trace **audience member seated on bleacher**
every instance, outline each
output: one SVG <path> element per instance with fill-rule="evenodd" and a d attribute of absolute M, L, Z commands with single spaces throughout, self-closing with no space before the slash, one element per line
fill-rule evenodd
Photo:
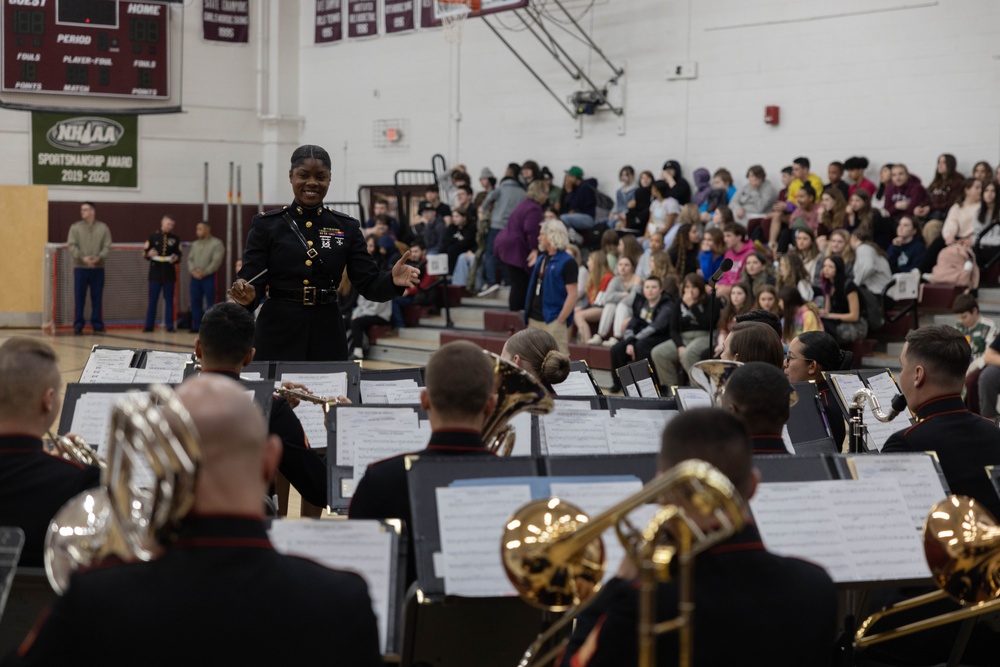
<path fill-rule="evenodd" d="M 852 156 L 845 161 L 844 166 L 850 183 L 847 194 L 848 198 L 855 192 L 859 190 L 867 192 L 870 197 L 875 195 L 877 188 L 874 183 L 865 177 L 865 172 L 869 166 L 869 162 L 867 158 L 862 156 Z"/>
<path fill-rule="evenodd" d="M 784 353 L 779 334 L 772 325 L 759 320 L 738 322 L 734 324 L 729 335 L 726 339 L 721 358 L 725 360 L 733 360 L 745 363 L 756 361 L 767 363 L 779 368 L 783 366 Z M 750 311 L 755 313 L 760 311 Z"/>
<path fill-rule="evenodd" d="M 772 208 L 773 211 L 780 205 L 789 201 L 788 191 L 792 183 L 795 179 L 794 174 L 794 170 L 792 166 L 784 166 L 780 172 L 780 179 L 782 187 L 778 194 L 778 199 Z"/>
<path fill-rule="evenodd" d="M 853 361 L 853 353 L 841 349 L 833 337 L 822 331 L 804 332 L 790 342 L 784 360 L 784 372 L 790 382 L 815 382 L 821 403 L 836 447 L 840 449 L 846 436 L 846 425 L 843 414 L 823 373 L 849 369 Z"/>
<path fill-rule="evenodd" d="M 397 239 L 400 233 L 399 222 L 395 219 L 388 215 L 388 203 L 383 199 L 379 198 L 374 201 L 371 217 L 365 222 L 364 227 L 366 229 L 375 228 L 377 219 L 381 216 L 386 216 L 388 221 L 389 228 Z"/>
<path fill-rule="evenodd" d="M 705 229 L 699 246 L 698 259 L 698 275 L 707 281 L 711 278 L 722 263 L 726 249 L 722 230 L 716 227 Z"/>
<path fill-rule="evenodd" d="M 816 199 L 823 193 L 823 186 L 821 178 L 810 171 L 810 160 L 806 157 L 798 157 L 794 159 L 791 167 L 793 180 L 789 183 L 786 197 L 788 201 L 793 202 L 797 201 L 797 193 L 802 186 L 807 183 L 811 185 Z"/>
<path fill-rule="evenodd" d="M 982 204 L 976 220 L 974 248 L 978 264 L 985 272 L 1000 252 L 1000 208 L 997 204 L 997 195 L 1000 184 L 992 180 L 983 187 Z"/>
<path fill-rule="evenodd" d="M 721 407 L 732 412 L 745 422 L 750 432 L 753 443 L 753 454 L 786 454 L 788 451 L 782 437 L 783 428 L 789 418 L 792 388 L 783 371 L 770 364 L 759 362 L 749 362 L 733 371 L 726 385 Z"/>
<path fill-rule="evenodd" d="M 923 272 L 931 272 L 938 261 L 939 254 L 947 247 L 957 245 L 970 251 L 966 254 L 971 255 L 975 240 L 975 229 L 982 202 L 982 185 L 979 180 L 972 178 L 966 179 L 964 190 L 956 202 L 949 211 L 942 227 L 940 237 L 928 246 L 922 265 Z M 951 251 L 958 255 L 957 251 Z"/>
<path fill-rule="evenodd" d="M 350 345 L 353 351 L 352 358 L 356 360 L 364 359 L 369 346 L 365 333 L 369 327 L 378 326 L 391 326 L 391 321 L 393 305 L 392 301 L 384 302 L 373 302 L 368 300 L 363 296 L 359 295 L 357 304 L 352 314 L 350 334 L 351 338 Z"/>
<path fill-rule="evenodd" d="M 20 559 L 21 566 L 38 568 L 43 566 L 43 545 L 50 521 L 64 503 L 79 493 L 98 485 L 100 478 L 99 469 L 63 459 L 44 451 L 42 438 L 59 418 L 61 406 L 61 378 L 55 353 L 46 342 L 16 335 L 0 346 L 0 526 L 17 526 L 25 532 L 25 540 Z"/>
<path fill-rule="evenodd" d="M 478 222 L 478 211 L 473 199 L 473 192 L 470 186 L 466 185 L 462 185 L 456 189 L 455 194 L 456 205 L 452 206 L 452 211 L 459 209 L 465 211 L 467 222 L 474 230 Z"/>
<path fill-rule="evenodd" d="M 480 209 L 484 201 L 488 195 L 497 185 L 497 180 L 492 170 L 488 167 L 484 167 L 480 173 L 479 182 L 482 190 L 474 195 L 473 204 L 477 209 L 477 219 L 482 219 L 480 216 L 482 212 Z"/>
<path fill-rule="evenodd" d="M 621 340 L 612 347 L 610 352 L 612 369 L 617 369 L 630 363 L 644 359 L 649 359 L 652 349 L 667 340 L 670 335 L 670 322 L 673 309 L 674 296 L 665 292 L 659 278 L 652 276 L 645 279 L 643 283 L 643 295 L 637 297 L 633 306 L 633 317 L 627 325 Z M 614 380 L 611 390 L 619 393 L 622 389 L 617 373 L 612 373 Z"/>
<path fill-rule="evenodd" d="M 669 160 L 664 163 L 661 173 L 660 179 L 666 182 L 668 186 L 668 190 L 663 196 L 675 199 L 680 206 L 690 203 L 692 195 L 691 187 L 687 180 L 683 177 L 681 166 L 676 160 Z"/>
<path fill-rule="evenodd" d="M 843 180 L 845 168 L 845 164 L 839 161 L 835 161 L 828 164 L 828 176 L 829 182 L 823 185 L 823 191 L 826 192 L 833 188 L 837 189 L 840 193 L 845 201 L 849 198 L 850 194 L 849 184 Z"/>
<path fill-rule="evenodd" d="M 795 338 L 805 332 L 822 331 L 823 327 L 820 322 L 818 309 L 812 301 L 806 301 L 799 290 L 794 286 L 784 286 L 778 292 L 779 304 L 782 310 L 783 319 L 782 326 L 783 331 L 782 342 L 786 347 Z"/>
<path fill-rule="evenodd" d="M 955 326 L 969 341 L 972 352 L 971 361 L 966 374 L 964 402 L 969 410 L 978 414 L 980 410 L 979 389 L 979 380 L 985 365 L 985 355 L 998 333 L 997 324 L 991 319 L 982 317 L 975 297 L 967 293 L 957 296 L 953 305 L 953 311 L 959 318 Z"/>
<path fill-rule="evenodd" d="M 745 227 L 736 223 L 727 223 L 723 228 L 724 242 L 727 249 L 724 257 L 732 260 L 733 264 L 731 269 L 723 274 L 716 285 L 717 296 L 727 297 L 732 286 L 740 282 L 744 263 L 747 257 L 754 252 L 754 244 L 747 240 Z"/>
<path fill-rule="evenodd" d="M 894 164 L 891 170 L 891 180 L 885 187 L 884 202 L 884 208 L 887 215 L 896 223 L 904 215 L 915 215 L 915 209 L 925 204 L 927 200 L 927 193 L 919 178 L 909 173 L 905 164 Z"/>
<path fill-rule="evenodd" d="M 686 374 L 692 365 L 702 359 L 709 346 L 709 330 L 712 324 L 712 318 L 718 318 L 721 305 L 716 299 L 714 312 L 709 311 L 710 301 L 707 297 L 705 281 L 694 273 L 688 273 L 681 282 L 681 298 L 673 302 L 669 321 L 670 329 L 670 339 L 654 347 L 649 355 L 661 387 L 677 386 L 679 382 L 679 366 Z"/>
<path fill-rule="evenodd" d="M 801 256 L 796 252 L 790 252 L 781 256 L 778 262 L 778 270 L 775 285 L 779 290 L 784 287 L 795 287 L 799 292 L 803 301 L 810 302 L 814 299 L 814 290 L 811 275 L 803 263 Z"/>
<path fill-rule="evenodd" d="M 420 285 L 406 288 L 403 295 L 392 300 L 392 326 L 397 329 L 406 327 L 402 312 L 402 308 L 415 305 L 435 305 L 436 299 L 431 288 L 439 281 L 440 277 L 428 275 L 424 243 L 422 239 L 417 239 L 411 247 L 407 262 L 407 264 L 416 268 L 420 271 Z"/>
<path fill-rule="evenodd" d="M 468 221 L 466 209 L 457 208 L 452 211 L 452 223 L 446 227 L 443 239 L 439 250 L 449 257 L 449 272 L 453 272 L 459 256 L 465 253 L 474 251 L 476 242 L 475 236 L 476 232 L 475 226 Z"/>
<path fill-rule="evenodd" d="M 888 249 L 888 259 L 892 273 L 907 273 L 915 269 L 919 269 L 923 260 L 926 248 L 920 229 L 912 216 L 905 215 L 901 217 L 896 226 L 896 235 Z"/>
<path fill-rule="evenodd" d="M 538 235 L 544 215 L 544 206 L 547 202 L 548 195 L 544 181 L 535 179 L 527 187 L 526 197 L 516 206 L 510 214 L 506 225 L 494 239 L 494 250 L 505 274 L 510 279 L 510 289 L 508 301 L 509 310 L 515 312 L 523 309 L 531 270 L 538 258 Z"/>
<path fill-rule="evenodd" d="M 457 194 L 460 189 L 464 187 L 471 187 L 471 179 L 467 172 L 465 164 L 459 164 L 452 169 L 436 173 L 439 194 L 452 210 L 460 205 Z"/>
<path fill-rule="evenodd" d="M 597 178 L 584 178 L 584 170 L 578 166 L 571 166 L 565 173 L 563 189 L 563 197 L 560 203 L 559 213 L 562 221 L 569 227 L 575 231 L 580 238 L 573 239 L 579 242 L 583 238 L 580 234 L 589 230 L 595 226 Z"/>
<path fill-rule="evenodd" d="M 703 167 L 693 170 L 692 177 L 694 185 L 690 203 L 699 208 L 707 199 L 712 189 L 712 178 L 709 170 Z"/>
<path fill-rule="evenodd" d="M 817 203 L 818 196 L 811 183 L 806 183 L 797 189 L 793 205 L 790 201 L 783 209 L 773 212 L 769 229 L 769 247 L 783 253 L 791 243 L 794 232 L 800 229 L 810 229 L 819 238 L 826 237 L 829 233 L 830 229 L 821 223 L 820 216 L 824 209 Z"/>
<path fill-rule="evenodd" d="M 871 230 L 865 227 L 860 227 L 853 231 L 850 242 L 854 257 L 851 273 L 851 279 L 857 285 L 863 285 L 875 295 L 879 296 L 892 279 L 892 271 L 885 251 L 874 242 Z"/>
<path fill-rule="evenodd" d="M 731 199 L 736 195 L 737 191 L 733 183 L 731 172 L 724 168 L 719 168 L 714 174 L 712 180 L 712 187 L 704 201 L 699 206 L 700 220 L 706 223 L 711 220 L 712 213 L 721 205 L 728 205 Z"/>
<path fill-rule="evenodd" d="M 770 285 L 763 285 L 758 291 L 755 304 L 757 309 L 769 312 L 780 318 L 782 313 L 778 298 L 776 286 Z"/>
<path fill-rule="evenodd" d="M 641 278 L 645 278 L 649 276 L 652 268 L 652 256 L 665 250 L 662 233 L 656 233 L 650 236 L 648 249 L 642 252 L 639 258 L 636 272 Z"/>
<path fill-rule="evenodd" d="M 606 260 L 609 267 L 613 274 L 617 275 L 617 269 L 619 237 L 613 230 L 605 230 L 602 234 L 598 251 Z"/>
<path fill-rule="evenodd" d="M 815 288 L 819 283 L 819 272 L 821 268 L 821 253 L 816 243 L 816 239 L 814 234 L 811 230 L 805 229 L 796 230 L 795 237 L 795 245 L 794 249 L 790 248 L 788 254 L 794 254 L 800 259 L 805 269 L 807 278 Z"/>
<path fill-rule="evenodd" d="M 984 186 L 994 178 L 993 173 L 993 168 L 988 161 L 980 161 L 975 163 L 972 174 L 972 177 L 980 181 Z"/>
<path fill-rule="evenodd" d="M 739 282 L 744 284 L 750 287 L 752 299 L 755 301 L 764 286 L 773 286 L 776 282 L 773 270 L 773 266 L 762 254 L 755 252 L 751 252 L 745 259 Z"/>
<path fill-rule="evenodd" d="M 622 185 L 616 190 L 615 199 L 615 205 L 609 213 L 609 217 L 607 221 L 608 226 L 613 229 L 627 229 L 627 214 L 635 204 L 635 197 L 637 186 L 634 167 L 626 165 L 619 170 L 619 181 Z"/>
<path fill-rule="evenodd" d="M 736 321 L 737 316 L 750 312 L 754 307 L 754 303 L 750 295 L 750 288 L 746 285 L 738 283 L 732 287 L 728 298 L 721 298 L 721 313 L 717 325 L 717 338 L 712 357 L 718 357 L 722 352 L 725 341 Z"/>
<path fill-rule="evenodd" d="M 659 180 L 653 183 L 651 192 L 652 196 L 649 213 L 649 219 L 642 237 L 643 245 L 648 245 L 647 241 L 652 234 L 658 232 L 664 235 L 664 243 L 668 248 L 672 243 L 677 232 L 676 221 L 682 207 L 676 200 L 665 195 L 670 189 L 666 181 Z"/>
<path fill-rule="evenodd" d="M 502 348 L 501 357 L 528 372 L 544 384 L 551 393 L 555 393 L 554 386 L 564 382 L 572 369 L 569 356 L 559 351 L 556 341 L 549 332 L 539 329 L 523 329 L 509 337 Z"/>
<path fill-rule="evenodd" d="M 583 261 L 579 247 L 571 243 L 567 245 L 566 250 L 573 258 L 577 265 L 578 271 L 578 285 L 577 300 L 574 306 L 574 310 L 589 306 L 589 302 L 588 297 L 584 288 L 587 284 L 589 273 L 587 266 L 582 263 Z"/>
<path fill-rule="evenodd" d="M 473 342 L 455 341 L 443 346 L 431 355 L 425 371 L 425 386 L 420 395 L 421 407 L 427 411 L 432 431 L 428 445 L 424 450 L 410 453 L 432 459 L 445 459 L 455 456 L 493 456 L 481 438 L 483 426 L 496 407 L 497 397 L 494 386 L 494 360 Z M 348 519 L 401 519 L 406 521 L 408 540 L 406 589 L 416 578 L 416 560 L 414 554 L 413 511 L 421 508 L 411 508 L 405 460 L 406 453 L 370 464 L 351 498 Z"/>
<path fill-rule="evenodd" d="M 880 168 L 879 175 L 879 183 L 876 191 L 871 198 L 873 208 L 877 210 L 884 216 L 890 216 L 886 204 L 885 195 L 888 187 L 891 183 L 892 179 L 892 169 L 895 165 L 892 163 L 887 163 Z M 893 218 L 894 222 L 897 219 Z"/>
<path fill-rule="evenodd" d="M 762 165 L 752 165 L 746 173 L 747 183 L 729 200 L 729 206 L 733 210 L 736 221 L 745 226 L 752 220 L 765 217 L 769 215 L 778 197 L 778 191 L 766 178 L 766 173 Z"/>
<path fill-rule="evenodd" d="M 562 353 L 569 355 L 568 329 L 572 322 L 573 311 L 578 297 L 578 281 L 579 267 L 574 257 L 565 250 L 569 244 L 567 227 L 560 220 L 549 220 L 542 223 L 539 235 L 539 247 L 542 251 L 530 277 L 524 313 L 524 323 L 527 327 L 545 330 L 553 335 Z"/>
<path fill-rule="evenodd" d="M 682 223 L 677 228 L 673 241 L 669 247 L 668 254 L 678 276 L 683 276 L 693 272 L 697 273 L 700 267 L 698 256 L 701 239 L 701 225 L 697 223 Z"/>
<path fill-rule="evenodd" d="M 441 201 L 439 190 L 437 184 L 429 184 L 425 190 L 425 203 L 430 205 L 435 209 L 437 216 L 443 219 L 447 223 L 451 213 L 451 207 L 447 204 Z"/>
<path fill-rule="evenodd" d="M 639 176 L 638 184 L 633 197 L 633 202 L 626 215 L 625 229 L 640 235 L 644 234 L 649 218 L 649 211 L 651 203 L 651 191 L 654 177 L 651 171 L 642 171 Z"/>
<path fill-rule="evenodd" d="M 581 277 L 586 270 L 587 279 L 580 282 L 585 288 L 588 304 L 584 307 L 577 307 L 574 311 L 574 321 L 580 341 L 587 344 L 599 344 L 604 340 L 600 334 L 591 334 L 591 324 L 599 322 L 604 310 L 604 303 L 609 285 L 615 277 L 608 268 L 601 253 L 592 251 L 588 256 L 587 267 L 580 269 Z"/>
<path fill-rule="evenodd" d="M 821 230 L 826 230 L 828 235 L 829 230 L 847 226 L 847 215 L 848 205 L 847 198 L 843 196 L 838 187 L 824 188 L 822 195 L 818 197 L 816 202 L 818 226 L 816 234 L 820 235 Z"/>
<path fill-rule="evenodd" d="M 435 206 L 427 202 L 422 202 L 418 208 L 418 212 L 421 217 L 421 235 L 425 243 L 428 255 L 438 254 L 442 252 L 442 246 L 448 225 L 444 217 L 439 214 Z M 448 220 L 451 220 L 451 213 L 449 209 Z"/>
<path fill-rule="evenodd" d="M 842 257 L 827 257 L 824 261 L 822 270 L 821 289 L 824 296 L 824 306 L 819 310 L 825 330 L 829 333 L 843 346 L 865 338 L 868 332 L 868 322 L 862 310 L 862 304 L 859 290 L 856 284 L 849 279 Z"/>
<path fill-rule="evenodd" d="M 520 165 L 511 162 L 507 167 L 504 176 L 498 185 L 483 201 L 481 218 L 489 210 L 489 229 L 485 249 L 482 256 L 483 288 L 478 295 L 485 296 L 495 291 L 499 286 L 497 274 L 498 264 L 495 248 L 496 238 L 506 225 L 512 212 L 526 198 L 526 190 L 519 180 Z"/>
<path fill-rule="evenodd" d="M 598 333 L 604 341 L 605 346 L 610 347 L 617 343 L 631 315 L 631 308 L 635 298 L 642 290 L 642 280 L 634 271 L 635 259 L 627 254 L 618 258 L 617 267 L 617 274 L 608 285 L 602 304 L 602 312 L 598 326 Z M 587 343 L 597 344 L 592 337 Z"/>
<path fill-rule="evenodd" d="M 935 172 L 935 176 L 927 187 L 927 199 L 926 203 L 916 208 L 914 212 L 918 218 L 929 221 L 934 220 L 944 221 L 950 210 L 961 196 L 965 186 L 965 177 L 957 171 L 957 160 L 952 154 L 943 154 L 938 157 Z"/>

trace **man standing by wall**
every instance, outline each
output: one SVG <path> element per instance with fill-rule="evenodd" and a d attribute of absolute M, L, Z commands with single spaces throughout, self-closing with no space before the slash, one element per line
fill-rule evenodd
<path fill-rule="evenodd" d="M 102 298 L 105 273 L 104 268 L 112 243 L 110 230 L 105 223 L 96 220 L 96 210 L 94 204 L 88 201 L 81 205 L 81 220 L 72 224 L 69 231 L 67 243 L 73 260 L 74 270 L 74 289 L 75 301 L 74 334 L 81 335 L 84 325 L 84 309 L 88 287 L 90 291 L 92 309 L 91 320 L 94 333 L 103 332 L 105 328 L 102 316 Z"/>
<path fill-rule="evenodd" d="M 160 231 L 150 235 L 145 245 L 144 257 L 150 262 L 148 304 L 144 332 L 152 332 L 155 324 L 157 305 L 161 291 L 164 295 L 165 307 L 165 324 L 168 332 L 175 332 L 174 315 L 174 288 L 176 280 L 175 265 L 181 260 L 180 238 L 172 233 L 176 223 L 171 216 L 162 216 Z"/>
<path fill-rule="evenodd" d="M 211 228 L 208 222 L 200 222 L 196 227 L 196 241 L 191 245 L 188 261 L 188 267 L 191 275 L 190 288 L 191 312 L 191 333 L 198 333 L 204 311 L 214 305 L 216 292 L 215 275 L 224 258 L 225 250 L 222 241 L 211 234 Z"/>

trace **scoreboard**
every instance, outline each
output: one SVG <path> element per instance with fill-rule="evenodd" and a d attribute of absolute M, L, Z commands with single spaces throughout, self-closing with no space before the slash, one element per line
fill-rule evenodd
<path fill-rule="evenodd" d="M 2 80 L 0 91 L 15 93 L 159 100 L 169 99 L 171 94 L 169 20 L 169 6 L 162 2 L 132 2 L 121 0 L 1 0 L 3 4 Z"/>

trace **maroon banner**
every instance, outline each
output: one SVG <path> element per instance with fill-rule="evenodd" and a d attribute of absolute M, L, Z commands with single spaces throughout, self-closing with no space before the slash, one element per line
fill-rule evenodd
<path fill-rule="evenodd" d="M 347 34 L 348 38 L 373 37 L 378 36 L 378 27 L 377 0 L 347 0 L 347 15 L 348 27 Z"/>
<path fill-rule="evenodd" d="M 414 29 L 415 25 L 414 18 L 414 0 L 384 0 L 385 32 L 389 34 L 402 32 Z"/>
<path fill-rule="evenodd" d="M 420 14 L 421 18 L 420 23 L 421 28 L 436 27 L 442 24 L 441 20 L 435 17 L 435 0 L 419 0 L 420 4 Z"/>
<path fill-rule="evenodd" d="M 203 0 L 203 34 L 205 40 L 233 43 L 248 43 L 249 29 L 249 0 Z"/>
<path fill-rule="evenodd" d="M 343 38 L 342 0 L 316 0 L 315 43 L 327 43 L 339 41 Z"/>

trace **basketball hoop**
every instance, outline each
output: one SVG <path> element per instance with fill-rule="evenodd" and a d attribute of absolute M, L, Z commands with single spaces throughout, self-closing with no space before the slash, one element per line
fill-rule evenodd
<path fill-rule="evenodd" d="M 478 13 L 481 7 L 481 0 L 434 0 L 435 10 L 435 17 L 441 20 L 446 41 L 450 43 L 461 43 L 463 25 L 469 16 L 474 13 Z"/>

